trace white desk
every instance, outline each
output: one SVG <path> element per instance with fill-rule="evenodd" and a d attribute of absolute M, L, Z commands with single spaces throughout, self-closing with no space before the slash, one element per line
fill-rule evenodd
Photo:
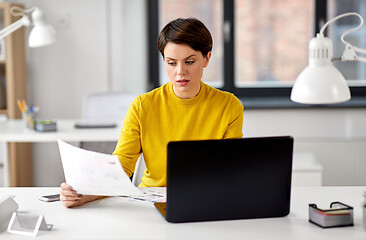
<path fill-rule="evenodd" d="M 80 129 L 74 128 L 74 125 L 77 120 L 63 119 L 59 119 L 57 122 L 57 132 L 38 132 L 29 129 L 25 129 L 21 120 L 9 120 L 4 122 L 0 122 L 0 142 L 54 142 L 60 139 L 69 142 L 76 142 L 83 141 L 87 142 L 100 141 L 117 141 L 119 137 L 122 124 L 121 122 L 116 128 L 86 129 Z M 320 163 L 312 156 L 309 157 L 303 154 L 294 154 L 293 177 L 293 185 L 302 186 L 321 186 L 322 170 Z M 3 155 L 4 163 L 4 180 L 5 186 L 9 186 L 8 167 L 8 155 L 5 148 Z"/>
<path fill-rule="evenodd" d="M 75 122 L 79 120 L 61 119 L 57 119 L 57 131 L 53 132 L 37 132 L 33 130 L 24 128 L 22 120 L 11 120 L 0 122 L 0 142 L 8 143 L 11 142 L 54 142 L 60 139 L 69 142 L 78 142 L 83 141 L 87 142 L 100 141 L 117 141 L 119 137 L 122 123 L 118 123 L 117 127 L 111 128 L 78 129 L 74 127 Z M 4 182 L 5 186 L 9 186 L 8 163 L 8 157 L 7 148 L 5 147 L 1 157 L 4 159 Z"/>
<path fill-rule="evenodd" d="M 70 142 L 87 141 L 117 141 L 120 134 L 121 124 L 114 128 L 98 128 L 78 129 L 73 126 L 77 120 L 63 119 L 57 119 L 57 131 L 53 132 L 39 132 L 29 129 L 25 129 L 21 120 L 11 120 L 0 122 L 0 141 L 7 142 L 53 142 L 59 139 Z"/>
<path fill-rule="evenodd" d="M 59 192 L 57 188 L 0 188 L 0 195 L 14 194 L 20 207 L 19 211 L 25 211 L 38 214 L 43 214 L 48 224 L 54 224 L 54 228 L 49 232 L 40 231 L 36 239 L 162 239 L 247 239 L 279 239 L 283 240 L 290 239 L 340 239 L 344 240 L 361 239 L 366 239 L 366 232 L 363 228 L 361 206 L 363 192 L 366 191 L 366 187 L 298 187 L 292 190 L 291 211 L 288 217 L 261 219 L 225 221 L 173 224 L 166 222 L 153 206 L 146 206 L 129 203 L 122 199 L 117 197 L 99 200 L 74 209 L 68 209 L 62 206 L 59 202 L 47 203 L 37 200 L 37 196 Z M 350 227 L 323 229 L 308 222 L 308 203 L 315 203 L 322 208 L 328 208 L 331 201 L 340 201 L 354 207 L 354 226 Z M 0 239 L 30 239 L 30 237 L 9 234 L 2 229 L 0 233 Z"/>

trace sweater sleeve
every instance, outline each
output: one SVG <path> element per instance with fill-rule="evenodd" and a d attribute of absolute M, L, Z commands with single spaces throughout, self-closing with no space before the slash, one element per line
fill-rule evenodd
<path fill-rule="evenodd" d="M 233 95 L 231 96 L 233 96 L 228 107 L 229 107 L 230 111 L 230 118 L 228 126 L 226 131 L 224 135 L 224 139 L 235 138 L 241 138 L 243 135 L 242 129 L 243 127 L 243 110 L 244 108 L 242 104 L 238 98 Z"/>
<path fill-rule="evenodd" d="M 136 163 L 138 158 L 142 153 L 140 131 L 140 110 L 141 106 L 140 101 L 140 96 L 133 101 L 133 102 L 129 108 L 125 117 L 121 131 L 121 133 L 113 155 L 117 155 L 120 161 L 122 166 L 129 177 L 131 177 L 134 171 Z"/>

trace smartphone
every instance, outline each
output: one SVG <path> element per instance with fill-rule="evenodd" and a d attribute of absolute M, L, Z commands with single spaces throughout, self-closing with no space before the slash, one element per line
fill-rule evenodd
<path fill-rule="evenodd" d="M 55 194 L 51 195 L 46 195 L 39 197 L 39 200 L 47 202 L 59 201 L 60 199 L 60 194 Z"/>

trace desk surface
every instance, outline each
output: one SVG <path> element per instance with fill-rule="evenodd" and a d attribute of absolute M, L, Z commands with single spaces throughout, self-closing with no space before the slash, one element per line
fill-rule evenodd
<path fill-rule="evenodd" d="M 366 232 L 363 228 L 361 201 L 363 201 L 363 192 L 366 191 L 366 187 L 296 187 L 292 189 L 291 212 L 288 217 L 278 218 L 208 222 L 173 224 L 166 222 L 153 206 L 130 203 L 123 199 L 116 197 L 104 199 L 89 203 L 79 208 L 69 209 L 62 206 L 59 202 L 47 203 L 37 200 L 39 195 L 57 193 L 59 188 L 0 188 L 0 195 L 12 194 L 17 195 L 15 199 L 19 205 L 19 210 L 44 215 L 47 223 L 55 225 L 51 232 L 43 231 L 39 232 L 37 239 L 162 239 L 282 239 L 343 239 L 366 239 Z M 308 222 L 308 203 L 315 203 L 322 208 L 328 208 L 331 201 L 341 201 L 354 207 L 354 220 L 355 226 L 329 229 L 322 229 Z M 29 237 L 9 234 L 1 228 L 0 233 L 0 239 L 29 239 Z"/>
<path fill-rule="evenodd" d="M 60 119 L 56 120 L 57 124 L 57 131 L 53 132 L 39 132 L 29 129 L 24 128 L 22 120 L 11 120 L 0 122 L 0 141 L 7 142 L 52 142 L 61 139 L 65 141 L 77 142 L 80 141 L 116 141 L 119 139 L 120 131 L 123 123 L 119 123 L 115 128 L 98 128 L 78 129 L 73 126 L 79 120 L 64 119 Z"/>
<path fill-rule="evenodd" d="M 294 137 L 295 141 L 302 140 L 319 140 L 323 141 L 326 140 L 333 141 L 337 140 L 350 141 L 366 141 L 366 129 L 365 125 L 366 117 L 366 111 L 360 110 L 336 111 L 316 111 L 310 114 L 306 111 L 291 111 L 292 115 L 288 112 L 278 111 L 246 111 L 244 116 L 243 131 L 245 137 L 289 135 Z M 119 138 L 122 121 L 116 128 L 90 129 L 78 129 L 74 128 L 74 124 L 79 119 L 56 119 L 57 123 L 58 131 L 56 132 L 39 133 L 32 130 L 24 129 L 22 120 L 12 120 L 0 121 L 0 141 L 7 142 L 52 142 L 59 138 L 68 141 L 114 141 Z M 283 120 L 285 113 L 286 121 Z"/>

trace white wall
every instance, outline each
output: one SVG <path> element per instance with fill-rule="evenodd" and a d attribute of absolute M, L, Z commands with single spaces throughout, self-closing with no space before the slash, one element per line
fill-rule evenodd
<path fill-rule="evenodd" d="M 49 118 L 80 118 L 82 98 L 87 94 L 92 92 L 109 91 L 141 92 L 145 91 L 147 70 L 146 60 L 146 16 L 145 1 L 125 0 L 16 0 L 29 8 L 37 5 L 44 13 L 46 21 L 53 26 L 57 32 L 57 43 L 41 48 L 27 49 L 28 83 L 28 102 L 42 107 L 38 117 Z M 35 171 L 33 183 L 37 186 L 58 186 L 63 179 L 62 167 L 56 143 L 34 144 L 33 151 L 34 167 Z"/>
<path fill-rule="evenodd" d="M 144 1 L 122 0 L 50 0 L 22 0 L 26 7 L 37 6 L 43 10 L 48 23 L 54 26 L 57 32 L 57 43 L 43 48 L 27 48 L 28 80 L 28 93 L 29 101 L 40 106 L 42 110 L 40 113 L 41 117 L 62 118 L 71 118 L 80 116 L 82 96 L 92 92 L 112 90 L 116 91 L 139 92 L 146 87 L 146 67 L 144 63 L 146 48 L 145 23 L 145 15 Z M 133 24 L 134 29 L 125 27 Z"/>

